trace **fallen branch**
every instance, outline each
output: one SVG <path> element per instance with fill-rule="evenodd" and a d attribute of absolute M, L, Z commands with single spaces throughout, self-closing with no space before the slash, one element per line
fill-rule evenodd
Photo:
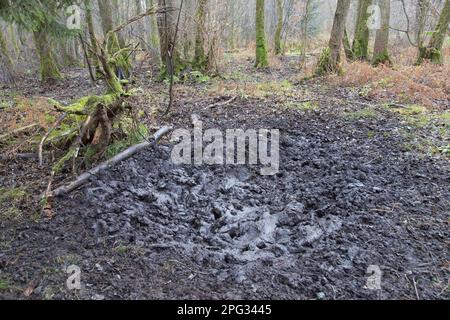
<path fill-rule="evenodd" d="M 67 113 L 64 113 L 59 117 L 51 129 L 45 134 L 41 140 L 39 145 L 38 152 L 39 166 L 42 166 L 43 164 L 43 155 L 42 157 L 43 150 L 43 146 L 45 142 L 53 131 L 58 127 L 67 115 Z"/>
<path fill-rule="evenodd" d="M 38 126 L 37 122 L 32 124 L 28 125 L 14 130 L 1 135 L 0 136 L 0 141 L 5 139 L 6 138 L 10 136 L 14 136 L 25 131 L 32 129 Z"/>
<path fill-rule="evenodd" d="M 17 159 L 21 159 L 28 160 L 33 159 L 33 160 L 38 158 L 38 155 L 35 153 L 17 153 L 19 154 L 1 155 L 0 154 L 0 159 L 1 161 L 5 161 Z"/>
<path fill-rule="evenodd" d="M 173 128 L 165 126 L 158 130 L 154 135 L 152 141 L 147 142 L 147 141 L 131 147 L 121 153 L 110 159 L 104 162 L 81 175 L 74 181 L 68 184 L 69 185 L 62 186 L 49 193 L 49 197 L 58 197 L 62 195 L 67 194 L 77 189 L 89 181 L 92 176 L 97 175 L 101 171 L 109 168 L 120 162 L 125 160 L 131 157 L 137 153 L 151 146 L 156 145 L 161 138 L 170 132 Z"/>
<path fill-rule="evenodd" d="M 219 102 L 214 104 L 209 105 L 208 108 L 210 108 L 221 107 L 229 104 L 237 99 L 237 96 L 236 96 L 232 97 L 232 98 L 228 100 L 223 102 Z"/>

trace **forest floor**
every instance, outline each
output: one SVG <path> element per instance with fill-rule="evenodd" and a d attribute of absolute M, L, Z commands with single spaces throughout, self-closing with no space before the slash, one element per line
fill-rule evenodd
<path fill-rule="evenodd" d="M 149 129 L 169 123 L 176 128 L 191 128 L 190 116 L 195 113 L 202 119 L 204 128 L 231 129 L 235 128 L 280 129 L 280 172 L 274 176 L 260 176 L 258 166 L 176 166 L 170 159 L 171 144 L 167 140 L 96 176 L 84 187 L 57 200 L 52 217 L 41 217 L 38 201 L 49 180 L 49 167 L 40 168 L 34 159 L 2 159 L 0 163 L 0 297 L 27 299 L 330 299 L 448 299 L 450 272 L 448 258 L 450 182 L 449 167 L 449 91 L 447 87 L 421 101 L 401 101 L 398 91 L 408 94 L 409 89 L 399 90 L 401 80 L 385 77 L 386 90 L 380 90 L 380 81 L 338 86 L 334 78 L 302 80 L 292 62 L 296 57 L 282 57 L 275 68 L 255 72 L 250 59 L 232 56 L 223 79 L 211 79 L 194 73 L 192 83 L 176 85 L 175 103 L 169 117 L 161 117 L 161 111 L 167 103 L 167 85 L 150 81 L 151 71 L 141 72 L 135 85 L 142 88 L 142 93 L 134 98 L 135 105 L 146 112 Z M 5 110 L 29 104 L 40 107 L 45 95 L 65 102 L 102 89 L 91 85 L 81 74 L 85 71 L 75 69 L 66 73 L 66 81 L 57 87 L 40 87 L 31 79 L 23 82 L 18 90 L 5 90 L 0 98 Z M 81 290 L 69 290 L 66 284 L 70 264 L 81 268 Z M 371 271 L 381 269 L 381 289 L 375 290 L 365 287 Z M 3 112 L 0 123 L 4 131 L 13 117 Z M 30 121 L 41 116 L 23 111 L 20 118 Z M 57 178 L 56 184 L 73 179 L 66 173 Z M 437 82 L 419 84 L 434 92 Z"/>

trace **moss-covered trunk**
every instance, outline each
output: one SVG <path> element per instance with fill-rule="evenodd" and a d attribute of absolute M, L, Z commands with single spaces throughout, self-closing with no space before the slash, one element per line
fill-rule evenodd
<path fill-rule="evenodd" d="M 208 64 L 207 57 L 205 54 L 205 48 L 204 50 L 205 42 L 205 33 L 206 9 L 208 0 L 198 0 L 197 4 L 196 17 L 196 31 L 195 46 L 194 63 L 194 67 L 199 70 L 205 70 Z"/>
<path fill-rule="evenodd" d="M 38 30 L 33 33 L 35 45 L 40 59 L 40 72 L 42 81 L 47 82 L 53 82 L 62 79 L 62 76 L 59 70 L 55 59 L 52 52 L 50 43 L 45 32 L 41 30 Z"/>
<path fill-rule="evenodd" d="M 379 30 L 377 30 L 376 35 L 372 63 L 376 66 L 380 64 L 391 64 L 388 48 L 389 41 L 390 15 L 390 10 L 391 0 L 380 0 L 379 3 L 381 18 L 381 25 Z"/>
<path fill-rule="evenodd" d="M 92 5 L 91 0 L 84 0 L 85 10 L 86 14 L 85 12 L 86 23 L 89 35 L 90 43 L 93 52 L 98 52 L 98 47 L 95 32 L 92 14 Z M 96 71 L 97 77 L 99 77 L 99 72 L 100 68 L 98 59 L 96 55 L 89 51 L 90 58 L 92 59 L 94 67 L 95 67 Z"/>
<path fill-rule="evenodd" d="M 368 56 L 369 33 L 369 29 L 367 24 L 369 17 L 368 9 L 372 2 L 372 0 L 359 0 L 356 26 L 355 27 L 355 34 L 352 49 L 355 59 L 367 60 Z"/>
<path fill-rule="evenodd" d="M 283 23 L 283 11 L 282 0 L 276 0 L 276 6 L 277 22 L 275 34 L 274 38 L 275 54 L 278 55 L 282 54 L 281 35 L 282 35 Z"/>
<path fill-rule="evenodd" d="M 443 45 L 447 32 L 450 21 L 450 0 L 446 0 L 439 19 L 438 23 L 428 46 L 419 48 L 419 55 L 418 64 L 422 63 L 424 60 L 428 60 L 436 64 L 443 64 L 442 49 Z"/>
<path fill-rule="evenodd" d="M 255 66 L 259 68 L 268 67 L 267 46 L 265 32 L 265 0 L 256 0 L 256 59 Z"/>
<path fill-rule="evenodd" d="M 14 82 L 14 78 L 13 63 L 8 51 L 7 45 L 4 36 L 0 29 L 0 85 L 3 84 L 10 84 Z"/>
<path fill-rule="evenodd" d="M 104 37 L 107 37 L 109 31 L 113 30 L 114 26 L 112 10 L 112 4 L 110 0 L 98 0 L 99 9 L 100 11 L 101 21 Z M 116 58 L 116 62 L 115 64 L 117 69 L 116 72 L 117 74 L 124 73 L 124 76 L 128 76 L 130 72 L 131 66 L 129 62 L 128 56 L 126 52 L 125 53 Z M 107 40 L 107 49 L 110 56 L 112 56 L 121 49 L 121 47 L 117 33 L 113 33 L 115 34 L 111 34 Z"/>
<path fill-rule="evenodd" d="M 329 42 L 328 47 L 323 50 L 319 63 L 316 69 L 316 75 L 322 75 L 327 73 L 340 72 L 340 56 L 345 30 L 346 21 L 350 5 L 350 0 L 338 0 L 333 25 Z"/>
<path fill-rule="evenodd" d="M 354 56 L 350 42 L 348 34 L 346 27 L 344 31 L 343 44 L 346 58 L 351 61 L 354 60 Z"/>

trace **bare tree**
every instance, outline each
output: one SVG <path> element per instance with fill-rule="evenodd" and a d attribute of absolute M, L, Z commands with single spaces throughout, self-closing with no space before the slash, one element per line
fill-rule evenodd
<path fill-rule="evenodd" d="M 374 48 L 373 59 L 372 61 L 374 65 L 385 64 L 391 64 L 390 56 L 388 51 L 390 23 L 390 12 L 391 0 L 380 0 L 379 3 L 381 18 L 381 23 L 380 28 L 381 29 L 377 30 Z"/>
<path fill-rule="evenodd" d="M 345 29 L 346 20 L 348 13 L 350 4 L 350 0 L 338 0 L 335 14 L 334 21 L 329 42 L 328 47 L 323 50 L 319 63 L 316 69 L 316 75 L 322 75 L 328 73 L 340 72 L 339 61 L 340 63 L 340 57 Z"/>

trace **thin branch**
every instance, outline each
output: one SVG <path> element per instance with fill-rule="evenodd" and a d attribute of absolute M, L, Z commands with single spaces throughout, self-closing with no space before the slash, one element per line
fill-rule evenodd
<path fill-rule="evenodd" d="M 173 103 L 173 96 L 174 76 L 173 55 L 175 49 L 178 31 L 180 22 L 181 14 L 184 2 L 184 0 L 181 0 L 180 6 L 177 19 L 177 23 L 175 29 L 174 37 L 173 41 L 170 45 L 170 49 L 168 53 L 168 61 L 170 72 L 169 98 L 169 102 L 164 114 L 164 116 L 168 114 L 172 107 Z"/>

